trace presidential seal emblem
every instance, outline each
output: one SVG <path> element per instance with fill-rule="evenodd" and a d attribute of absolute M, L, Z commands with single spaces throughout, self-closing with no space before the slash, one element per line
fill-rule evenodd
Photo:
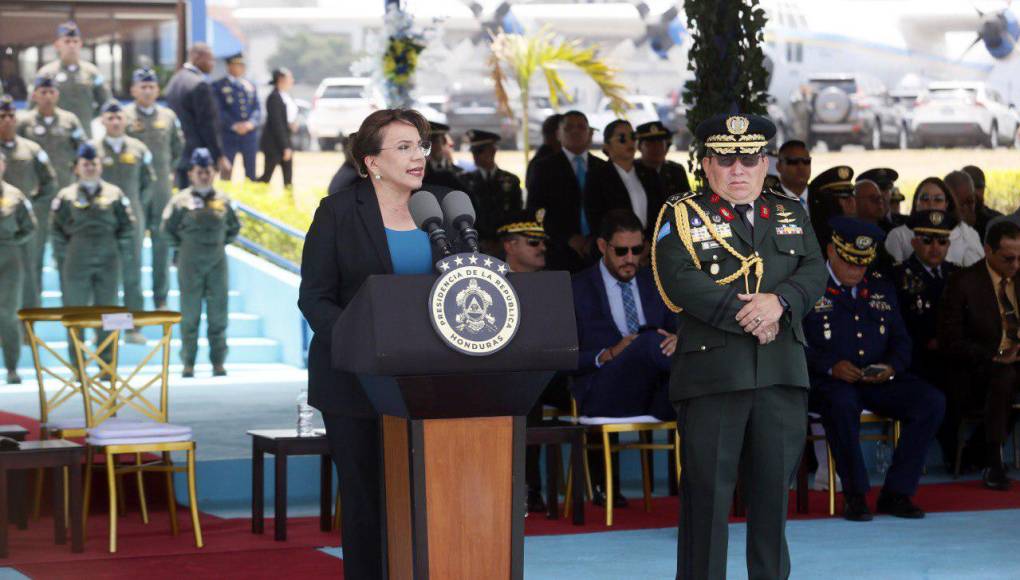
<path fill-rule="evenodd" d="M 510 270 L 504 262 L 483 254 L 463 253 L 445 258 L 437 264 L 440 275 L 432 287 L 429 300 L 429 315 L 433 327 L 443 342 L 452 349 L 473 356 L 484 356 L 493 354 L 506 347 L 514 337 L 520 325 L 520 306 L 516 292 L 506 276 Z"/>

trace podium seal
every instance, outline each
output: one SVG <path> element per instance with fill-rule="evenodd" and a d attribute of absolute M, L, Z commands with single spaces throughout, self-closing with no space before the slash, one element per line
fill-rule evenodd
<path fill-rule="evenodd" d="M 520 306 L 516 292 L 506 276 L 510 269 L 500 260 L 484 254 L 462 253 L 443 259 L 436 265 L 440 273 L 431 290 L 429 300 L 429 315 L 433 327 L 444 343 L 454 350 L 473 356 L 484 356 L 494 354 L 508 345 L 515 335 L 520 325 Z"/>

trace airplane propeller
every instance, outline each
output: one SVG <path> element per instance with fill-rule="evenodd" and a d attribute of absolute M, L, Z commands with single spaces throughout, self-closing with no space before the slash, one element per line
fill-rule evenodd
<path fill-rule="evenodd" d="M 1007 0 L 1005 9 L 992 13 L 986 13 L 977 7 L 973 6 L 981 21 L 976 38 L 960 56 L 958 60 L 962 61 L 972 48 L 980 43 L 984 44 L 989 54 L 999 61 L 1011 55 L 1020 37 L 1020 25 L 1015 14 L 1011 10 L 1012 0 Z"/>
<path fill-rule="evenodd" d="M 674 46 L 681 43 L 684 30 L 684 26 L 679 20 L 679 11 L 675 4 L 661 14 L 658 19 L 649 19 L 651 10 L 644 1 L 640 1 L 635 4 L 641 18 L 645 23 L 646 29 L 644 34 L 634 41 L 636 46 L 648 45 L 651 49 L 663 59 L 667 58 L 668 51 Z"/>

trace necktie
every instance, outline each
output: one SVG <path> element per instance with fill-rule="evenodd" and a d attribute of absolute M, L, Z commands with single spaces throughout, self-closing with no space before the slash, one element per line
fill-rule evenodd
<path fill-rule="evenodd" d="M 633 290 L 630 284 L 622 281 L 616 281 L 620 288 L 625 312 L 626 323 L 629 334 L 633 334 L 637 333 L 640 327 L 636 303 L 633 293 Z"/>
<path fill-rule="evenodd" d="M 753 235 L 753 226 L 747 214 L 753 207 L 749 204 L 738 204 L 734 206 L 734 208 L 738 216 L 749 232 Z"/>
<path fill-rule="evenodd" d="M 574 163 L 576 175 L 581 192 L 580 213 L 580 231 L 581 235 L 586 236 L 590 235 L 591 230 L 587 218 L 584 205 L 584 192 L 586 181 L 586 167 L 584 159 L 581 155 L 574 156 Z"/>
<path fill-rule="evenodd" d="M 1007 339 L 1015 342 L 1018 338 L 1018 330 L 1020 330 L 1020 320 L 1014 307 L 1008 296 L 1008 279 L 1004 278 L 1000 281 L 998 297 L 1004 311 L 1003 316 L 1004 328 Z"/>

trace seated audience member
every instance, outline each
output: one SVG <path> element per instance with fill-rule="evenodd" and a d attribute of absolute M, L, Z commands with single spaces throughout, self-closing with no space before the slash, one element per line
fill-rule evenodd
<path fill-rule="evenodd" d="M 560 118 L 558 133 L 561 149 L 534 164 L 527 186 L 528 191 L 527 204 L 528 209 L 545 208 L 546 213 L 544 225 L 552 247 L 570 250 L 563 254 L 568 260 L 560 261 L 557 256 L 550 256 L 549 269 L 565 269 L 575 272 L 590 263 L 592 228 L 599 225 L 589 223 L 582 206 L 584 189 L 589 175 L 606 162 L 588 152 L 592 133 L 586 116 L 578 111 L 568 111 Z"/>
<path fill-rule="evenodd" d="M 577 274 L 572 283 L 579 344 L 579 367 L 572 389 L 581 416 L 622 417 L 652 415 L 663 420 L 675 420 L 675 412 L 668 399 L 668 380 L 671 357 L 676 347 L 676 319 L 660 298 L 650 271 L 638 269 L 638 262 L 646 243 L 641 222 L 628 210 L 613 210 L 606 214 L 596 243 L 603 256 L 597 264 Z M 590 459 L 593 482 L 597 484 L 596 503 L 605 500 L 601 479 L 603 471 L 601 459 L 593 454 Z M 616 495 L 613 505 L 623 505 L 622 496 Z"/>
<path fill-rule="evenodd" d="M 973 180 L 968 173 L 961 171 L 953 171 L 945 176 L 944 180 L 952 196 L 957 217 L 960 221 L 972 227 L 976 227 L 977 221 L 977 197 Z"/>
<path fill-rule="evenodd" d="M 883 233 L 877 226 L 850 217 L 837 217 L 832 220 L 832 240 L 826 247 L 830 277 L 826 291 L 804 321 L 807 344 L 806 352 L 811 380 L 811 407 L 821 415 L 836 467 L 842 481 L 845 504 L 844 518 L 853 521 L 868 521 L 873 517 L 864 498 L 870 486 L 860 441 L 860 417 L 863 410 L 903 422 L 902 434 L 893 456 L 877 505 L 878 512 L 906 518 L 922 518 L 925 512 L 911 501 L 923 469 L 928 448 L 942 420 L 945 402 L 942 393 L 909 372 L 911 343 L 899 311 L 894 287 L 888 282 L 867 274 L 868 265 L 875 259 Z"/>
<path fill-rule="evenodd" d="M 601 224 L 607 212 L 614 209 L 626 209 L 638 217 L 648 238 L 665 199 L 662 193 L 662 183 L 654 171 L 635 162 L 636 144 L 634 130 L 628 121 L 618 119 L 609 123 L 604 130 L 605 143 L 602 150 L 610 161 L 593 167 L 588 176 L 583 196 L 589 224 Z"/>
<path fill-rule="evenodd" d="M 973 165 L 969 165 L 962 168 L 962 171 L 970 176 L 973 182 L 976 199 L 976 222 L 974 226 L 976 230 L 983 240 L 991 221 L 1003 214 L 991 208 L 986 205 L 986 186 L 985 173 L 978 167 Z"/>
<path fill-rule="evenodd" d="M 885 198 L 878 183 L 869 179 L 863 179 L 858 177 L 854 186 L 854 195 L 856 210 L 856 217 L 861 220 L 878 226 L 883 232 L 887 231 L 883 225 L 883 221 L 886 217 L 887 209 Z M 869 271 L 877 271 L 888 277 L 892 277 L 894 262 L 884 247 L 880 245 L 877 249 L 877 257 L 872 261 Z"/>
<path fill-rule="evenodd" d="M 809 192 L 809 182 L 811 177 L 812 159 L 806 143 L 799 140 L 788 140 L 779 147 L 776 167 L 778 174 L 780 188 L 789 195 L 799 197 L 802 206 L 810 213 Z"/>
<path fill-rule="evenodd" d="M 1018 304 L 1017 285 L 1020 280 L 1020 227 L 1007 219 L 990 225 L 985 246 L 985 259 L 957 273 L 950 278 L 944 297 L 938 325 L 938 340 L 943 352 L 950 356 L 949 366 L 951 370 L 949 407 L 952 412 L 951 422 L 945 430 L 953 432 L 949 447 L 956 448 L 955 434 L 962 412 L 983 412 L 982 427 L 971 441 L 972 453 L 982 446 L 984 466 L 983 481 L 987 488 L 1007 491 L 1009 484 L 1001 454 L 1001 447 L 1007 439 L 1011 426 L 1011 408 L 1017 388 L 1020 353 L 1020 323 L 1017 312 Z"/>
<path fill-rule="evenodd" d="M 874 168 L 863 172 L 857 176 L 857 183 L 865 180 L 874 182 L 880 191 L 883 205 L 883 214 L 877 224 L 887 233 L 897 226 L 904 224 L 907 220 L 907 216 L 901 216 L 898 211 L 893 212 L 893 195 L 897 193 L 901 202 L 902 196 L 895 187 L 895 182 L 899 177 L 898 172 L 890 168 Z"/>
<path fill-rule="evenodd" d="M 852 181 L 853 169 L 847 166 L 835 166 L 821 173 L 810 182 L 808 189 L 809 214 L 820 248 L 826 247 L 831 237 L 830 220 L 837 216 L 856 216 L 856 201 L 854 197 L 854 189 Z"/>
<path fill-rule="evenodd" d="M 476 214 L 475 228 L 478 232 L 482 248 L 486 252 L 495 254 L 499 244 L 496 229 L 512 215 L 522 210 L 523 200 L 519 177 L 498 167 L 495 159 L 500 139 L 498 134 L 476 129 L 470 129 L 466 133 L 476 169 L 462 174 L 461 179 L 473 201 Z"/>
<path fill-rule="evenodd" d="M 673 194 L 691 191 L 686 170 L 681 164 L 667 159 L 667 155 L 673 135 L 660 121 L 653 121 L 636 126 L 635 130 L 638 150 L 642 154 L 637 162 L 645 167 L 654 171 L 660 178 L 662 194 L 664 198 Z"/>
<path fill-rule="evenodd" d="M 967 267 L 981 260 L 984 255 L 981 239 L 976 230 L 965 223 L 959 221 L 950 236 L 950 248 L 946 260 L 960 266 Z M 944 181 L 936 177 L 927 177 L 916 187 L 911 214 L 919 210 L 935 209 L 945 211 L 959 219 L 952 194 Z M 913 252 L 912 240 L 915 235 L 905 223 L 890 231 L 885 241 L 885 248 L 896 263 L 904 262 Z"/>

